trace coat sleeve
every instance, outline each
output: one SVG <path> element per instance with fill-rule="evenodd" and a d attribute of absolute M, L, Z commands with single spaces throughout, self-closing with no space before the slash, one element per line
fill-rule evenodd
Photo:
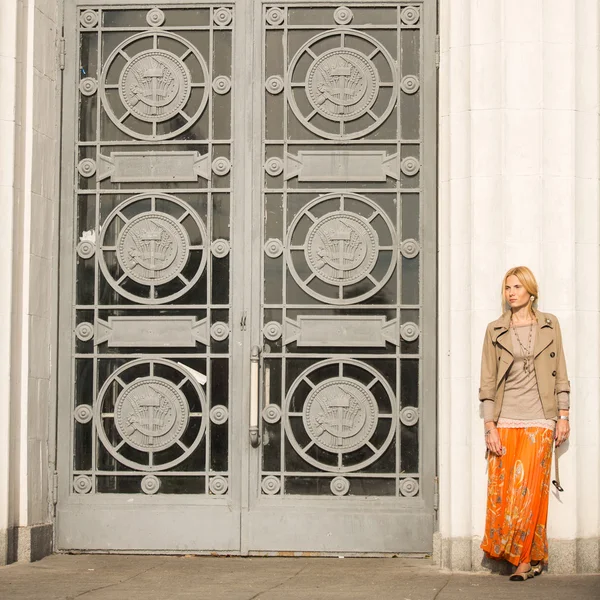
<path fill-rule="evenodd" d="M 568 377 L 564 352 L 562 338 L 561 329 L 558 320 L 554 318 L 556 325 L 556 333 L 557 363 L 555 383 L 555 394 L 558 394 L 562 392 L 570 393 L 570 383 Z"/>
<path fill-rule="evenodd" d="M 496 354 L 493 343 L 491 333 L 491 329 L 488 325 L 485 335 L 482 352 L 479 397 L 480 401 L 487 400 L 495 400 L 496 391 L 497 365 Z"/>

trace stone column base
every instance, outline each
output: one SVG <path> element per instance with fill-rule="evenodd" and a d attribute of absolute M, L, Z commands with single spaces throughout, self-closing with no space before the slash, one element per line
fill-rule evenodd
<path fill-rule="evenodd" d="M 39 560 L 53 552 L 53 523 L 23 527 L 16 527 L 8 529 L 0 530 L 0 566 L 16 562 L 31 562 Z"/>
<path fill-rule="evenodd" d="M 506 561 L 497 561 L 486 557 L 480 548 L 481 538 L 444 538 L 437 531 L 434 535 L 434 543 L 433 560 L 440 568 L 455 571 L 461 571 L 490 572 L 504 574 L 511 572 L 512 568 Z M 549 557 L 548 572 L 554 574 L 600 573 L 600 538 L 580 538 L 569 540 L 549 539 Z"/>

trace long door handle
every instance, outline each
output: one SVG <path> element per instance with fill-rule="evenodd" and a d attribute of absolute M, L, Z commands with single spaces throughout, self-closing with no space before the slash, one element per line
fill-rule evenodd
<path fill-rule="evenodd" d="M 256 447 L 260 444 L 259 428 L 258 424 L 259 420 L 259 371 L 260 349 L 258 346 L 253 346 L 251 351 L 250 382 L 250 409 L 249 430 L 250 442 L 252 447 Z"/>

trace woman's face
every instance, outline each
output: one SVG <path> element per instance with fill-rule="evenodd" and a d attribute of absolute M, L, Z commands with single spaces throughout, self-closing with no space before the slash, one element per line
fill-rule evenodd
<path fill-rule="evenodd" d="M 526 290 L 521 282 L 515 275 L 511 275 L 506 279 L 505 286 L 505 297 L 506 301 L 512 310 L 517 310 L 529 304 L 530 295 Z"/>

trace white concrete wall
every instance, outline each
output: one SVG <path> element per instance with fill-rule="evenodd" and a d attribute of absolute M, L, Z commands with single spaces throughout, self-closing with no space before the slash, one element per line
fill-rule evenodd
<path fill-rule="evenodd" d="M 441 0 L 440 129 L 440 382 L 439 400 L 441 493 L 439 547 L 443 567 L 467 570 L 481 568 L 482 553 L 478 548 L 485 520 L 485 448 L 477 398 L 481 345 L 486 324 L 500 314 L 500 283 L 508 267 L 523 264 L 532 267 L 540 284 L 540 309 L 558 315 L 564 334 L 567 363 L 572 384 L 572 437 L 560 460 L 563 494 L 550 497 L 550 568 L 555 572 L 600 571 L 598 537 L 600 533 L 599 356 L 600 333 L 599 124 L 599 8 L 596 0 Z"/>
<path fill-rule="evenodd" d="M 4 90 L 0 98 L 0 197 L 4 227 L 0 242 L 0 318 L 3 324 L 0 338 L 0 564 L 20 558 L 27 560 L 36 557 L 51 541 L 52 506 L 49 491 L 53 445 L 49 439 L 49 409 L 55 402 L 53 387 L 55 313 L 56 309 L 56 214 L 58 206 L 59 75 L 57 50 L 59 9 L 58 0 L 2 0 L 2 17 L 0 21 L 0 81 Z"/>

